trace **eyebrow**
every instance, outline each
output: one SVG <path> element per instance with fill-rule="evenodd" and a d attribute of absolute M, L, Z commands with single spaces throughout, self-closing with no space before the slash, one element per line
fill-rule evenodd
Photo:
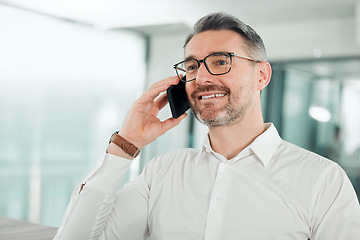
<path fill-rule="evenodd" d="M 194 59 L 194 57 L 195 56 L 191 55 L 189 56 L 184 59 L 185 61 L 188 60 Z"/>
<path fill-rule="evenodd" d="M 227 53 L 232 52 L 234 51 L 212 51 L 206 56 L 212 55 L 210 54 L 223 53 Z M 183 60 L 187 61 L 185 60 L 197 59 L 193 56 L 195 55 L 190 55 Z"/>

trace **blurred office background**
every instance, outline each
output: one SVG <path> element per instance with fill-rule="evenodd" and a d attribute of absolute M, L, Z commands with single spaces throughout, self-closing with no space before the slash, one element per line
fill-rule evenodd
<path fill-rule="evenodd" d="M 268 59 L 273 67 L 272 82 L 262 94 L 264 120 L 274 122 L 283 139 L 325 156 L 337 162 L 345 169 L 359 196 L 360 188 L 360 2 L 356 0 L 305 0 L 301 1 L 261 0 L 256 1 L 230 0 L 220 1 L 198 0 L 169 1 L 73 0 L 0 0 L 0 215 L 7 217 L 53 226 L 59 225 L 73 189 L 96 163 L 105 150 L 111 134 L 118 129 L 132 103 L 151 83 L 175 74 L 172 65 L 183 58 L 183 41 L 196 20 L 209 12 L 218 11 L 229 12 L 253 27 L 263 38 L 268 51 Z M 144 148 L 139 158 L 134 162 L 125 181 L 134 178 L 151 158 L 162 153 L 185 147 L 201 147 L 207 130 L 190 115 L 180 126 L 170 131 L 150 145 Z M 171 115 L 167 106 L 160 114 L 160 118 L 165 119 Z"/>

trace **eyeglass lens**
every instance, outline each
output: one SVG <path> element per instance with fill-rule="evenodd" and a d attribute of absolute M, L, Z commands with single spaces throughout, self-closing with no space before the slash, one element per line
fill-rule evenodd
<path fill-rule="evenodd" d="M 228 72 L 230 70 L 231 66 L 231 58 L 229 55 L 225 54 L 214 54 L 216 55 L 211 55 L 205 58 L 204 61 L 207 69 L 211 74 L 218 75 L 224 74 Z M 179 74 L 186 75 L 186 81 L 190 81 L 196 78 L 197 76 L 201 61 L 190 59 L 191 60 L 186 60 L 178 65 L 176 68 L 176 70 Z"/>

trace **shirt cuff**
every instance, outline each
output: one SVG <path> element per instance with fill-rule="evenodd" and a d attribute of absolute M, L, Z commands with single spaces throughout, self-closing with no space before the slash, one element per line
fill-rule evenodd
<path fill-rule="evenodd" d="M 91 173 L 91 174 L 82 182 L 86 184 L 86 188 L 90 188 L 99 191 L 103 192 L 108 193 L 116 192 L 119 188 L 130 166 L 133 161 L 110 154 L 106 153 L 100 160 L 97 166 Z"/>

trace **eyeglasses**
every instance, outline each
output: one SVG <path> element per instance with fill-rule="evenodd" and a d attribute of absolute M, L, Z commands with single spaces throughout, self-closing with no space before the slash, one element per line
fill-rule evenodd
<path fill-rule="evenodd" d="M 256 63 L 261 63 L 262 61 L 243 56 L 238 55 L 232 52 L 220 52 L 218 53 L 214 53 L 207 56 L 203 60 L 191 59 L 187 59 L 178 63 L 173 66 L 179 78 L 184 82 L 189 82 L 195 80 L 197 76 L 199 68 L 201 63 L 205 63 L 204 64 L 208 72 L 213 75 L 221 75 L 226 74 L 231 71 L 232 61 L 232 57 L 237 57 Z M 183 78 L 185 79 L 180 78 L 180 74 L 187 77 Z"/>

